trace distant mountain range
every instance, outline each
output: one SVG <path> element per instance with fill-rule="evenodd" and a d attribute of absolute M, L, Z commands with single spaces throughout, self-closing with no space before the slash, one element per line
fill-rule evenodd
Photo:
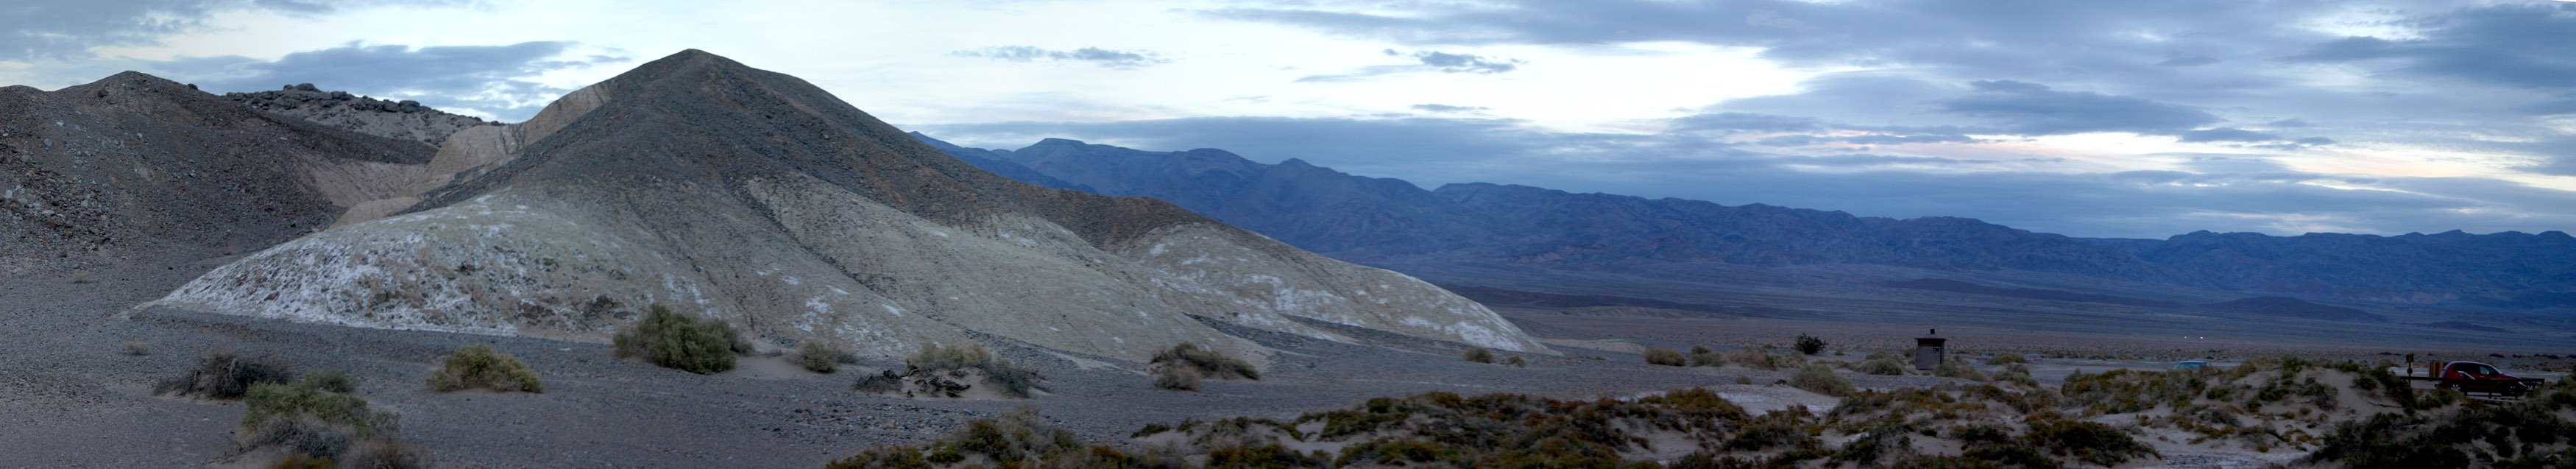
<path fill-rule="evenodd" d="M 914 132 L 913 136 L 981 168 L 1035 184 L 1109 195 L 1154 197 L 1305 249 L 1371 265 L 1507 264 L 1563 272 L 1645 272 L 1682 264 L 1775 267 L 1847 264 L 1965 272 L 2035 272 L 2203 289 L 2388 303 L 2441 304 L 2516 309 L 2560 308 L 2576 304 L 2576 238 L 2562 232 L 2471 234 L 2455 232 L 2393 236 L 2317 233 L 2287 237 L 2248 233 L 2194 232 L 2162 240 L 2074 238 L 1953 217 L 1893 219 L 1758 204 L 1731 206 L 1696 200 L 1574 193 L 1527 186 L 1471 183 L 1426 190 L 1402 180 L 1350 175 L 1294 159 L 1265 165 L 1216 148 L 1161 153 L 1052 138 L 1018 150 L 967 149 Z"/>

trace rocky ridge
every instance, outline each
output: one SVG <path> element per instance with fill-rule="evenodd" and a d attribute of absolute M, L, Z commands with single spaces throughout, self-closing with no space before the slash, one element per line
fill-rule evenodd
<path fill-rule="evenodd" d="M 1451 184 L 1427 191 L 1404 181 L 1348 175 L 1293 159 L 1269 165 L 1216 149 L 1153 152 L 1051 138 L 1018 150 L 951 149 L 996 156 L 1068 185 L 1081 185 L 1106 195 L 1154 197 L 1337 258 L 1382 265 L 1420 266 L 1498 264 L 1563 272 L 1626 272 L 1646 275 L 1689 266 L 1770 267 L 1851 264 L 1969 272 L 2025 271 L 2194 288 L 2402 304 L 2458 304 L 2512 308 L 2562 308 L 2576 303 L 2576 240 L 2562 232 L 2380 236 L 2320 233 L 2289 237 L 2244 233 L 2192 233 L 2161 240 L 2071 238 L 1953 217 L 1894 219 L 1756 204 L 1729 206 L 1695 200 L 1573 193 L 1527 186 L 1479 183 Z"/>
<path fill-rule="evenodd" d="M 501 124 L 469 116 L 454 114 L 427 107 L 411 100 L 393 101 L 355 95 L 344 91 L 323 91 L 308 83 L 283 86 L 281 90 L 225 93 L 221 98 L 261 111 L 293 117 L 332 127 L 371 135 L 413 141 L 432 148 L 438 147 L 451 135 L 461 130 L 477 126 Z"/>

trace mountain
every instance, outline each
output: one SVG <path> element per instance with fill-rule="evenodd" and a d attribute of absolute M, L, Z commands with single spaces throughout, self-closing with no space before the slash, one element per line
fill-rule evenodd
<path fill-rule="evenodd" d="M 2515 308 L 2576 306 L 2576 238 L 2560 232 L 2381 236 L 2326 233 L 2281 237 L 2250 233 L 2190 233 L 2163 240 L 2071 238 L 1953 217 L 1894 219 L 1756 204 L 1731 206 L 1693 200 L 1575 193 L 1525 186 L 1482 183 L 1450 184 L 1429 191 L 1400 180 L 1348 175 L 1295 160 L 1266 165 L 1214 148 L 1160 153 L 1050 138 L 1020 150 L 968 150 L 1020 164 L 1031 171 L 1106 195 L 1155 197 L 1303 248 L 1373 265 L 1400 266 L 1417 275 L 1461 273 L 1449 266 L 1512 266 L 1575 275 L 1606 273 L 1659 277 L 1691 269 L 1852 265 L 1885 266 L 1938 272 L 2019 272 L 2262 294 L 2289 294 L 2384 303 L 2440 303 Z M 1477 278 L 1446 278 L 1442 281 L 1474 283 Z"/>
<path fill-rule="evenodd" d="M 19 273 L 57 268 L 56 264 L 143 258 L 182 260 L 272 245 L 326 227 L 348 207 L 389 194 L 386 179 L 408 179 L 431 159 L 433 149 L 416 143 L 345 131 L 294 118 L 256 111 L 186 85 L 135 72 L 125 72 L 90 83 L 47 92 L 24 86 L 0 87 L 0 234 L 0 272 Z"/>
<path fill-rule="evenodd" d="M 646 304 L 667 304 L 734 322 L 773 346 L 817 339 L 863 353 L 898 356 L 925 342 L 1007 340 L 1077 353 L 1139 361 L 1180 341 L 1254 348 L 1196 318 L 1318 338 L 1343 339 L 1311 322 L 1336 323 L 1509 350 L 1550 352 L 1485 307 L 1408 276 L 1321 257 L 1153 199 L 1110 197 L 1015 182 L 940 152 L 802 80 L 691 49 L 562 97 L 526 123 L 469 128 L 449 137 L 412 187 L 440 181 L 430 190 L 382 198 L 341 217 L 342 225 L 255 253 L 210 272 L 153 303 L 200 310 L 370 327 L 424 329 L 599 341 Z"/>

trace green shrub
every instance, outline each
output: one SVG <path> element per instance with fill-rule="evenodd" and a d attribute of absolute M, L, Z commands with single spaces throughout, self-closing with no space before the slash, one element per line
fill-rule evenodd
<path fill-rule="evenodd" d="M 1464 352 L 1462 357 L 1465 361 L 1489 364 L 1496 362 L 1495 354 L 1490 349 L 1482 347 L 1471 347 Z"/>
<path fill-rule="evenodd" d="M 1725 357 L 1721 354 L 1709 350 L 1704 347 L 1695 347 L 1688 359 L 1689 365 L 1695 367 L 1722 367 L 1726 362 Z"/>
<path fill-rule="evenodd" d="M 198 367 L 184 375 L 160 382 L 156 387 L 157 394 L 193 396 L 211 399 L 239 399 L 244 397 L 253 386 L 265 383 L 286 383 L 294 377 L 286 366 L 277 360 L 265 356 L 239 357 L 227 350 L 218 349 L 208 353 L 201 359 Z"/>
<path fill-rule="evenodd" d="M 1687 358 L 1677 351 L 1667 349 L 1648 347 L 1640 354 L 1645 362 L 1649 364 L 1680 367 L 1688 365 Z"/>
<path fill-rule="evenodd" d="M 1185 365 L 1196 370 L 1202 377 L 1214 379 L 1239 379 L 1260 380 L 1260 371 L 1247 361 L 1216 351 L 1202 348 L 1193 343 L 1184 342 L 1157 354 L 1150 362 L 1156 364 L 1171 363 Z M 1491 351 L 1485 353 L 1490 357 Z"/>
<path fill-rule="evenodd" d="M 843 361 L 845 354 L 841 351 L 817 339 L 808 339 L 800 346 L 797 362 L 800 366 L 810 371 L 829 374 L 837 371 L 837 366 Z"/>
<path fill-rule="evenodd" d="M 827 463 L 827 469 L 923 469 L 961 464 L 975 456 L 983 457 L 980 467 L 1174 468 L 1185 467 L 1175 459 L 1152 453 L 1132 455 L 1105 446 L 1085 445 L 1074 432 L 1047 423 L 1031 410 L 1025 408 L 991 419 L 975 420 L 943 437 L 920 446 L 882 446 L 868 449 L 854 455 Z M 1260 456 L 1237 453 L 1226 457 Z"/>
<path fill-rule="evenodd" d="M 1801 353 L 1805 355 L 1818 355 L 1828 344 L 1822 339 L 1805 334 L 1801 334 L 1794 339 L 1793 348 Z"/>
<path fill-rule="evenodd" d="M 1752 347 L 1747 347 L 1740 350 L 1725 354 L 1726 360 L 1750 368 L 1766 370 L 1776 370 L 1780 368 L 1783 360 L 1777 360 L 1771 355 L 1760 349 Z"/>
<path fill-rule="evenodd" d="M 1857 388 L 1849 379 L 1834 373 L 1832 368 L 1821 364 L 1809 364 L 1802 367 L 1788 380 L 1791 386 L 1822 394 L 1837 396 L 1848 395 Z"/>
<path fill-rule="evenodd" d="M 443 365 L 426 380 L 429 388 L 437 392 L 449 392 L 471 388 L 483 388 L 498 392 L 520 391 L 534 393 L 543 393 L 541 379 L 533 369 L 513 356 L 497 352 L 487 345 L 477 344 L 458 349 L 446 358 Z"/>
<path fill-rule="evenodd" d="M 1741 385 L 1750 385 L 1755 383 L 1749 376 L 1744 376 L 1740 375 L 1735 378 L 1735 383 Z"/>
<path fill-rule="evenodd" d="M 139 341 L 128 341 L 123 343 L 130 355 L 141 356 L 149 355 L 149 349 L 146 343 Z"/>
<path fill-rule="evenodd" d="M 640 358 L 651 364 L 701 374 L 711 374 L 731 369 L 735 365 L 736 355 L 752 347 L 729 323 L 719 319 L 698 320 L 672 311 L 658 303 L 649 308 L 646 317 L 627 330 L 618 333 L 612 337 L 615 354 L 621 358 Z"/>
<path fill-rule="evenodd" d="M 2001 365 L 2019 363 L 2026 363 L 2028 360 L 2023 355 L 2017 354 L 1999 354 L 1987 359 L 1984 363 L 1987 365 Z"/>
<path fill-rule="evenodd" d="M 1525 367 L 1529 364 L 1527 360 L 1524 356 L 1514 355 L 1507 358 L 1504 362 L 1504 364 L 1516 367 Z"/>

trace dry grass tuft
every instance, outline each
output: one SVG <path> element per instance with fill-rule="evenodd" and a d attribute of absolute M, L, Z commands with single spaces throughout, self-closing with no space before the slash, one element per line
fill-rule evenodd
<path fill-rule="evenodd" d="M 446 358 L 443 366 L 434 372 L 427 380 L 428 387 L 435 392 L 449 392 L 472 388 L 481 388 L 499 392 L 519 392 L 542 393 L 543 387 L 539 375 L 530 367 L 513 356 L 497 352 L 487 345 L 478 344 L 458 349 Z"/>

